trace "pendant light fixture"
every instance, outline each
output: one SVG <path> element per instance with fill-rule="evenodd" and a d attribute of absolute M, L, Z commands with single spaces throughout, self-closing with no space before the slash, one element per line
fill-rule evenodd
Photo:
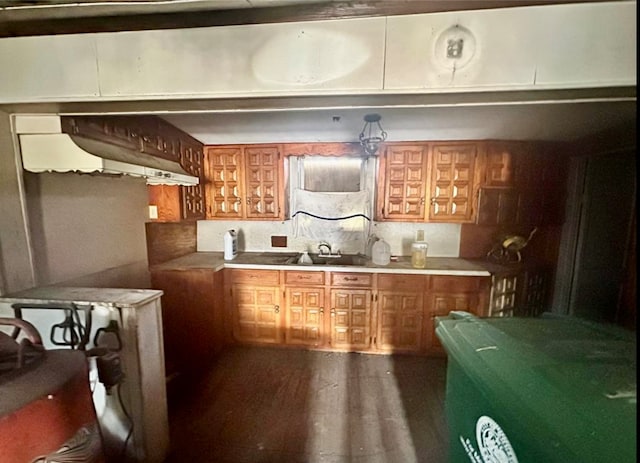
<path fill-rule="evenodd" d="M 387 137 L 387 133 L 383 129 L 380 123 L 381 117 L 379 114 L 368 114 L 364 116 L 365 124 L 359 136 L 360 143 L 364 150 L 367 156 L 376 156 L 379 147 L 379 144 L 385 141 Z"/>

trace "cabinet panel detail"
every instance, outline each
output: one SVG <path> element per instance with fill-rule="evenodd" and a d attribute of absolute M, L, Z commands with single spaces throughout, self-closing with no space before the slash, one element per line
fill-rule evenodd
<path fill-rule="evenodd" d="M 428 316 L 427 325 L 427 349 L 430 354 L 444 354 L 444 350 L 435 333 L 435 317 L 440 316 L 445 316 L 452 311 L 464 311 L 478 314 L 479 298 L 478 294 L 470 293 L 433 293 L 429 294 L 429 301 L 427 311 Z"/>
<path fill-rule="evenodd" d="M 324 288 L 295 288 L 291 287 L 286 289 L 285 297 L 287 306 L 285 324 L 284 328 L 285 332 L 285 343 L 292 344 L 316 346 L 322 343 L 323 332 L 322 328 L 324 312 Z"/>
<path fill-rule="evenodd" d="M 430 209 L 429 220 L 446 220 L 456 222 L 467 222 L 472 220 L 472 204 L 474 197 L 474 189 L 475 161 L 477 153 L 477 148 L 475 144 L 436 144 L 432 146 L 431 165 Z"/>
<path fill-rule="evenodd" d="M 331 286 L 339 286 L 362 287 L 371 287 L 373 282 L 373 274 L 358 273 L 332 272 L 331 275 Z"/>
<path fill-rule="evenodd" d="M 293 284 L 324 285 L 325 279 L 325 272 L 307 271 L 286 271 L 284 275 L 285 275 L 285 284 Z"/>
<path fill-rule="evenodd" d="M 378 295 L 377 347 L 384 350 L 397 351 L 410 351 L 417 352 L 421 350 L 422 346 L 423 316 L 423 294 L 418 292 L 380 291 Z"/>
<path fill-rule="evenodd" d="M 235 269 L 231 269 L 231 275 L 233 283 L 251 283 L 263 285 L 279 284 L 279 272 L 276 270 L 255 270 Z"/>
<path fill-rule="evenodd" d="M 357 350 L 365 350 L 370 348 L 371 344 L 370 326 L 371 322 L 371 291 L 359 289 L 331 289 L 331 343 L 332 347 L 340 349 Z"/>
<path fill-rule="evenodd" d="M 242 341 L 266 343 L 280 343 L 280 314 L 279 287 L 261 287 L 238 285 L 233 285 L 233 333 L 236 339 Z"/>
<path fill-rule="evenodd" d="M 379 190 L 379 214 L 385 219 L 391 220 L 412 219 L 424 219 L 424 208 L 427 177 L 426 162 L 427 145 L 388 145 L 383 156 L 382 168 L 384 175 L 384 187 Z"/>
<path fill-rule="evenodd" d="M 242 160 L 241 149 L 237 147 L 218 148 L 206 147 L 207 169 L 207 174 L 208 180 L 207 185 L 208 193 L 207 198 L 210 205 L 209 217 L 214 218 L 242 218 L 244 211 L 242 201 L 242 193 L 239 178 Z"/>

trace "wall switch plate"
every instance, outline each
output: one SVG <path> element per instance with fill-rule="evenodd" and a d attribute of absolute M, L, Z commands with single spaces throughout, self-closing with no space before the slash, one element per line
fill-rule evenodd
<path fill-rule="evenodd" d="M 271 236 L 271 246 L 274 247 L 287 247 L 287 237 L 285 236 Z"/>
<path fill-rule="evenodd" d="M 158 207 L 155 205 L 150 205 L 148 206 L 149 212 L 149 219 L 158 219 Z"/>

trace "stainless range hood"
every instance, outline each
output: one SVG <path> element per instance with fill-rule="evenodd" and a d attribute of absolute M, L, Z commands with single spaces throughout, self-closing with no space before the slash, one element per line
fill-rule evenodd
<path fill-rule="evenodd" d="M 120 174 L 146 178 L 148 184 L 158 184 L 192 186 L 199 183 L 198 177 L 189 175 L 178 163 L 144 153 L 131 150 L 92 139 L 67 134 L 55 129 L 56 125 L 55 120 L 47 121 L 46 133 L 33 133 L 41 130 L 25 128 L 29 119 L 16 120 L 16 126 L 19 137 L 23 168 L 27 171 L 39 173 L 44 172 L 74 172 Z M 59 116 L 41 116 L 45 117 L 55 117 L 59 120 Z"/>

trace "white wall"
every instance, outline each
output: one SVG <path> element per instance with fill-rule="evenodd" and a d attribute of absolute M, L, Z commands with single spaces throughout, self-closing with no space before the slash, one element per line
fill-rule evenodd
<path fill-rule="evenodd" d="M 223 251 L 223 234 L 229 229 L 235 229 L 239 234 L 239 251 L 264 252 L 298 252 L 308 250 L 316 253 L 319 240 L 302 237 L 294 237 L 292 224 L 290 220 L 280 222 L 276 221 L 231 221 L 207 220 L 197 222 L 197 251 Z M 428 255 L 435 257 L 459 257 L 460 224 L 404 223 L 381 222 L 372 224 L 372 233 L 388 242 L 391 248 L 392 255 L 410 255 L 410 246 L 415 239 L 417 230 L 425 230 L 425 241 L 429 244 Z M 341 243 L 331 243 L 339 248 L 342 253 L 363 253 L 365 244 L 363 240 Z M 284 248 L 271 248 L 271 239 L 273 235 L 282 236 L 287 236 L 288 246 Z"/>
<path fill-rule="evenodd" d="M 145 180 L 139 178 L 67 173 L 53 173 L 39 174 L 25 173 L 25 184 L 37 280 L 37 285 L 52 284 L 122 267 L 124 276 L 119 281 L 116 270 L 109 271 L 110 286 L 130 287 L 132 265 L 146 262 L 145 224 L 148 198 Z"/>

